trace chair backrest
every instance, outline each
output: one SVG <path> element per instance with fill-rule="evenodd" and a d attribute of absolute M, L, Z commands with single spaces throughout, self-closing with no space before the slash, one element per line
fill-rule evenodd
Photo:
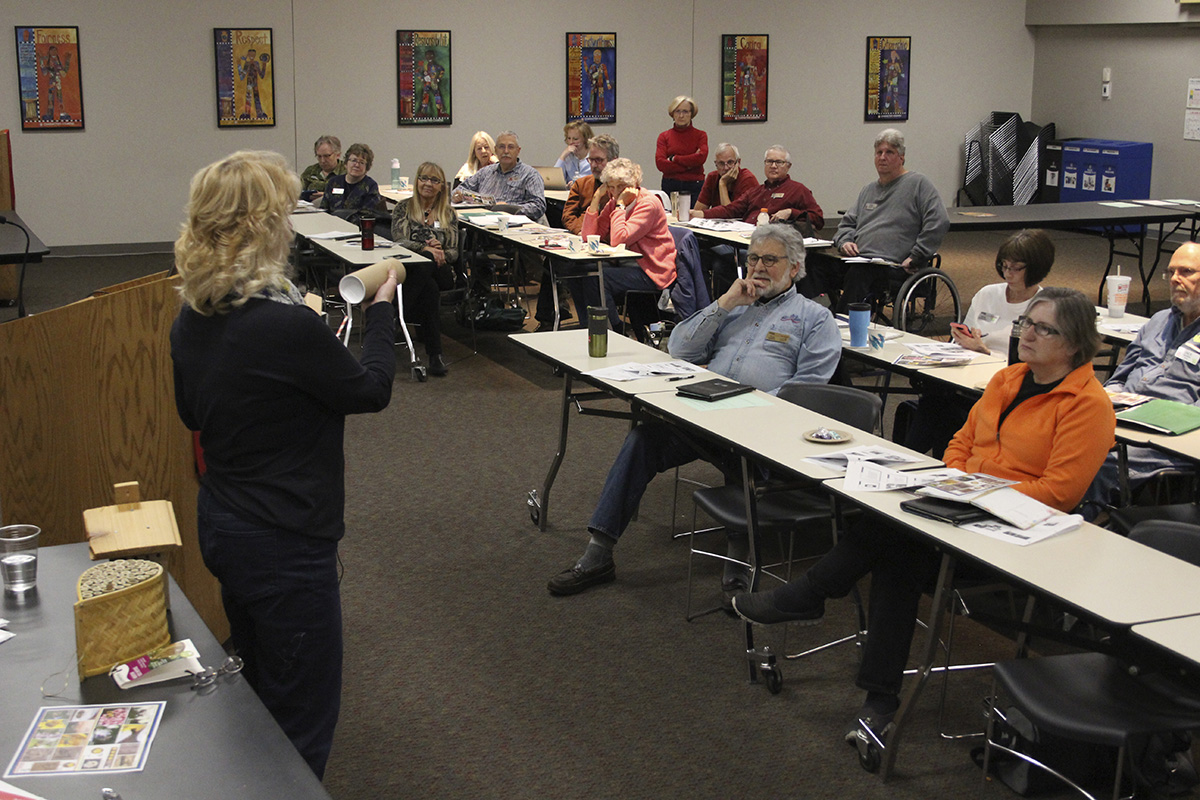
<path fill-rule="evenodd" d="M 660 189 L 647 189 L 645 190 L 655 195 L 659 198 L 668 214 L 672 213 L 672 205 L 670 197 L 666 192 Z"/>
<path fill-rule="evenodd" d="M 674 239 L 676 247 L 676 280 L 671 289 L 671 298 L 679 320 L 685 319 L 711 303 L 701 265 L 699 246 L 693 231 L 672 225 L 669 229 Z"/>
<path fill-rule="evenodd" d="M 1147 520 L 1137 524 L 1130 532 L 1130 539 L 1200 566 L 1200 527 L 1189 523 L 1169 520 Z"/>
<path fill-rule="evenodd" d="M 878 395 L 855 387 L 827 384 L 794 384 L 783 387 L 778 394 L 780 398 L 862 430 L 874 433 L 878 428 L 882 413 L 882 400 Z"/>

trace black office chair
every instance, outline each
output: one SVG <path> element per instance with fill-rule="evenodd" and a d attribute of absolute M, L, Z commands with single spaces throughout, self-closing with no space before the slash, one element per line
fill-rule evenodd
<path fill-rule="evenodd" d="M 988 775 L 993 749 L 1046 771 L 1088 798 L 1094 797 L 1080 782 L 1089 776 L 1070 775 L 1025 753 L 997 741 L 996 724 L 1008 724 L 998 695 L 1008 698 L 1003 708 L 1014 709 L 1032 724 L 1035 731 L 1068 740 L 1113 748 L 1117 752 L 1112 798 L 1119 798 L 1126 771 L 1137 772 L 1133 745 L 1157 734 L 1182 734 L 1200 730 L 1200 691 L 1157 673 L 1141 674 L 1141 670 L 1104 653 L 1087 652 L 996 663 L 992 695 L 988 703 L 988 728 L 984 754 L 984 777 Z M 1173 522 L 1144 521 L 1131 532 L 1131 539 L 1200 565 L 1200 527 Z"/>
<path fill-rule="evenodd" d="M 828 520 L 831 543 L 836 541 L 836 529 L 828 495 L 813 490 L 769 481 L 757 489 L 758 534 L 770 533 L 778 539 L 780 552 L 786 552 L 781 561 L 763 566 L 763 573 L 783 582 L 789 580 L 796 533 L 802 529 L 811 530 L 809 523 Z M 686 614 L 688 621 L 723 608 L 718 606 L 693 614 L 691 608 L 694 557 L 698 555 L 731 562 L 728 555 L 696 547 L 695 535 L 724 529 L 729 535 L 749 535 L 743 487 L 735 484 L 726 485 L 699 489 L 692 494 L 694 502 L 692 532 L 689 536 L 689 563 Z M 858 429 L 874 432 L 878 428 L 882 413 L 882 402 L 878 396 L 857 388 L 827 384 L 786 385 L 779 393 L 779 397 Z M 782 674 L 769 658 L 762 668 L 768 689 L 777 694 L 782 688 Z M 861 604 L 856 593 L 855 598 L 859 611 L 859 631 L 809 652 L 814 652 L 857 639 L 866 626 Z M 717 523 L 718 527 L 698 531 L 696 524 L 696 509 L 701 509 Z M 781 538 L 792 533 L 785 550 Z M 781 566 L 786 569 L 782 575 L 774 571 Z M 749 569 L 750 563 L 734 561 Z"/>

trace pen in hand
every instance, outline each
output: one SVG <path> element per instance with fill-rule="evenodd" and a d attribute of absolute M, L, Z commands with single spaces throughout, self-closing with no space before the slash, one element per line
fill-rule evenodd
<path fill-rule="evenodd" d="M 668 378 L 668 382 L 674 382 L 692 379 L 696 375 L 685 375 L 683 376 L 677 376 Z"/>

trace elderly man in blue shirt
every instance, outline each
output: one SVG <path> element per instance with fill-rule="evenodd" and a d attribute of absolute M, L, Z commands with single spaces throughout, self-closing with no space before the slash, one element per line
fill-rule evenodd
<path fill-rule="evenodd" d="M 786 384 L 829 382 L 840 358 L 842 340 L 830 311 L 798 293 L 793 282 L 803 277 L 805 255 L 802 236 L 790 226 L 770 225 L 756 228 L 750 241 L 746 277 L 736 280 L 724 295 L 677 326 L 669 339 L 670 355 L 696 363 L 707 363 L 711 371 L 775 395 Z M 631 430 L 608 475 L 588 528 L 591 538 L 582 556 L 570 567 L 550 579 L 548 589 L 553 595 L 570 595 L 616 579 L 612 550 L 633 516 L 647 486 L 656 474 L 702 457 L 673 427 L 663 422 L 647 422 Z M 745 581 L 734 565 L 729 565 L 724 581 L 727 594 L 736 591 Z M 730 556 L 744 560 L 745 540 L 731 540 Z"/>
<path fill-rule="evenodd" d="M 1166 271 L 1170 286 L 1171 307 L 1155 314 L 1141 329 L 1106 385 L 1111 392 L 1130 392 L 1196 405 L 1200 404 L 1200 243 L 1188 242 L 1178 248 L 1172 256 Z M 1148 448 L 1129 446 L 1128 451 L 1129 486 L 1135 489 L 1151 477 L 1155 471 L 1166 468 L 1189 470 L 1196 468 L 1191 462 Z M 1093 520 L 1105 506 L 1113 502 L 1120 481 L 1116 453 L 1110 453 L 1084 498 L 1084 516 Z"/>
<path fill-rule="evenodd" d="M 535 221 L 543 220 L 546 207 L 543 179 L 536 169 L 520 161 L 519 156 L 521 149 L 517 135 L 511 131 L 504 131 L 496 137 L 495 152 L 498 158 L 498 162 L 483 167 L 463 181 L 453 195 L 455 202 L 463 199 L 463 190 L 494 198 L 496 207 L 515 206 L 519 213 Z"/>

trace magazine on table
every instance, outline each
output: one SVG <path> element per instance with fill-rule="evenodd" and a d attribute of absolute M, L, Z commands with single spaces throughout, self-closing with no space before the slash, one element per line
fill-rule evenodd
<path fill-rule="evenodd" d="M 964 474 L 933 482 L 919 489 L 917 493 L 932 497 L 966 503 L 981 509 L 1022 530 L 1026 530 L 1058 514 L 1057 510 L 1010 487 L 1016 482 L 981 473 Z"/>

